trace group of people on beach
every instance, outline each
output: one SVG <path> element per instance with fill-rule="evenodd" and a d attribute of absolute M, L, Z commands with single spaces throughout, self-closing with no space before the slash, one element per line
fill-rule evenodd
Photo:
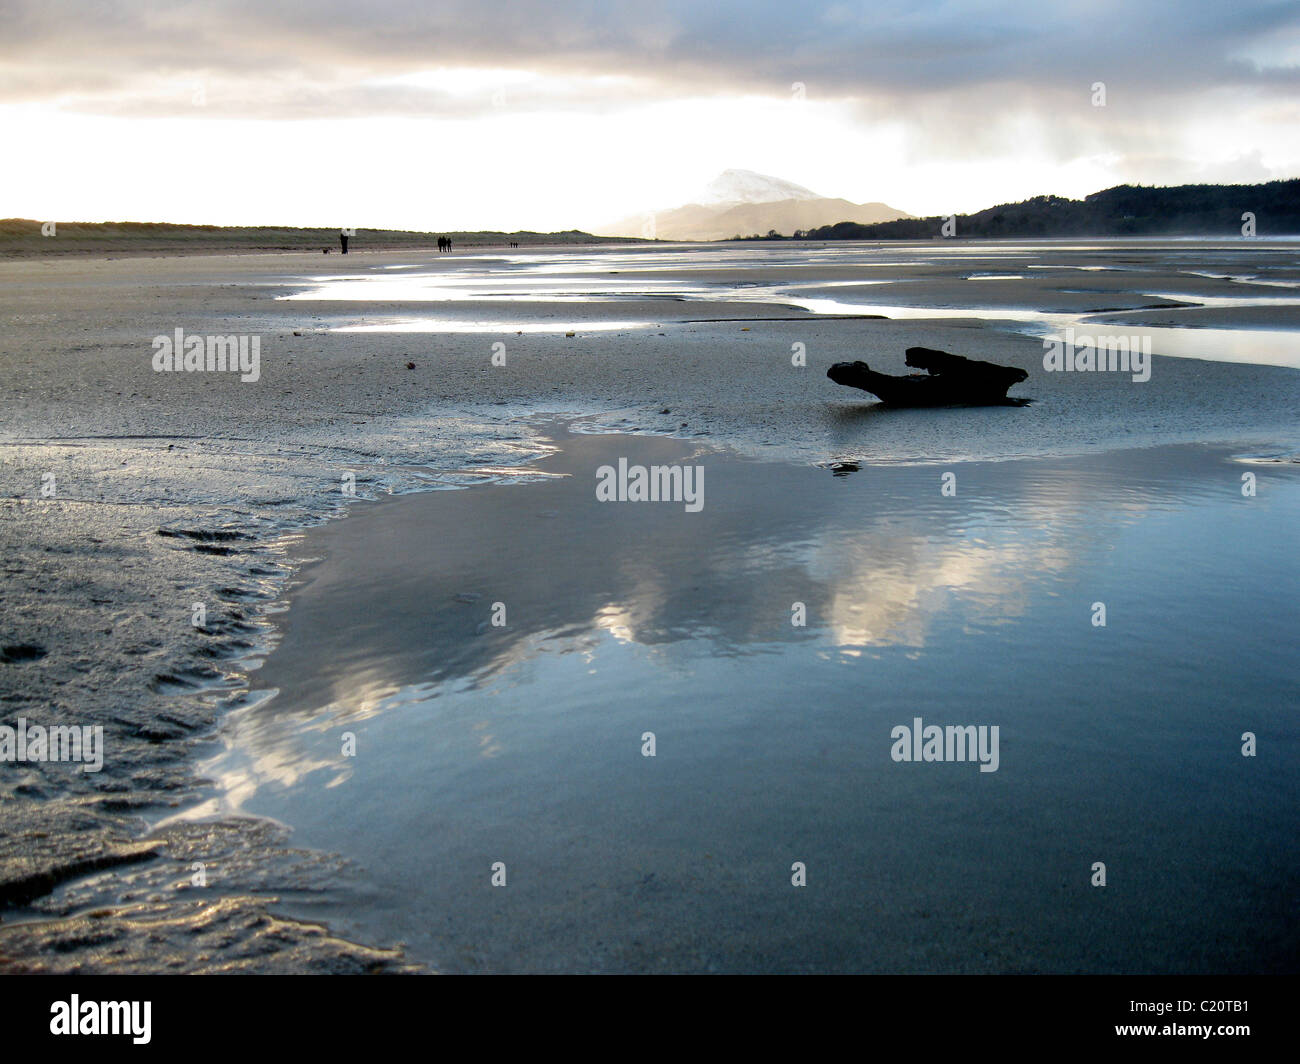
<path fill-rule="evenodd" d="M 452 252 L 453 244 L 451 237 L 440 236 L 437 242 L 439 252 Z M 344 233 L 340 233 L 341 254 L 348 254 L 348 234 Z M 516 241 L 511 241 L 508 245 L 512 248 L 518 248 L 520 244 Z M 322 253 L 329 254 L 330 248 L 324 248 Z"/>

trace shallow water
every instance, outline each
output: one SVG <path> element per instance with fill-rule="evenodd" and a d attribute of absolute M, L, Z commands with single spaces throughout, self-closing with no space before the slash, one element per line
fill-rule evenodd
<path fill-rule="evenodd" d="M 755 461 L 662 437 L 572 434 L 552 423 L 558 450 L 535 465 L 540 478 L 383 500 L 311 533 L 293 549 L 306 563 L 247 707 L 231 716 L 207 772 L 218 782 L 216 806 L 269 816 L 293 825 L 295 844 L 339 852 L 359 862 L 366 887 L 296 907 L 369 941 L 406 941 L 412 956 L 449 971 L 1231 971 L 1282 968 L 1295 959 L 1300 803 L 1295 526 L 1300 512 L 1300 466 L 1234 459 L 1226 448 L 1169 447 L 1074 458 L 833 470 Z M 704 467 L 704 505 L 597 502 L 596 469 L 627 461 Z M 921 717 L 925 724 L 999 726 L 999 764 L 894 762 L 890 731 Z M 1244 731 L 1257 734 L 1258 757 L 1241 756 Z M 1108 886 L 1090 886 L 1095 861 L 1106 863 Z M 1258 495 L 1242 496 L 1242 473 L 1257 474 Z M 806 865 L 807 887 L 791 885 L 793 862 Z M 505 862 L 506 886 L 491 886 L 494 862 Z M 955 472 L 956 495 L 942 495 L 943 473 Z M 805 604 L 806 625 L 792 625 L 792 603 Z M 1095 602 L 1106 604 L 1106 626 L 1094 626 Z"/>
<path fill-rule="evenodd" d="M 1291 246 L 1264 247 L 1250 242 L 1043 242 L 1035 244 L 893 244 L 680 246 L 456 256 L 399 272 L 399 266 L 305 277 L 281 299 L 347 307 L 390 303 L 413 311 L 410 316 L 367 317 L 335 326 L 346 332 L 517 333 L 659 329 L 673 317 L 672 304 L 681 304 L 679 318 L 691 321 L 690 304 L 719 305 L 741 315 L 746 307 L 786 308 L 817 315 L 865 315 L 904 319 L 967 319 L 1034 336 L 1062 336 L 1068 328 L 1095 337 L 1149 337 L 1153 353 L 1166 356 L 1300 368 L 1296 330 L 1265 325 L 1243 328 L 1186 328 L 1097 322 L 1094 315 L 1140 307 L 1265 309 L 1300 305 L 1294 293 L 1300 271 Z M 639 312 L 622 321 L 603 320 L 592 312 L 609 303 Z M 1077 271 L 1087 271 L 1098 287 L 1080 290 Z M 1074 297 L 1078 309 L 1060 310 L 1062 297 Z M 505 312 L 483 317 L 484 303 Z M 557 306 L 567 317 L 556 321 Z"/>

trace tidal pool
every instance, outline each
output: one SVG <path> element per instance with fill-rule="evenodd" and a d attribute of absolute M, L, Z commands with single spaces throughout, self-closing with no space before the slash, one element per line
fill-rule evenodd
<path fill-rule="evenodd" d="M 361 884 L 284 905 L 367 941 L 406 943 L 410 956 L 445 971 L 1235 972 L 1281 970 L 1295 962 L 1300 813 L 1295 529 L 1300 512 L 1300 466 L 1201 445 L 995 462 L 821 468 L 755 461 L 671 437 L 585 434 L 554 420 L 540 423 L 554 450 L 526 478 L 380 500 L 308 533 L 291 548 L 303 565 L 247 704 L 229 716 L 208 771 L 213 800 L 191 815 L 236 810 L 291 824 L 295 843 L 355 860 Z M 919 719 L 926 725 L 998 727 L 999 762 L 894 760 L 894 731 Z M 703 504 L 597 501 L 599 470 L 634 465 L 703 469 Z M 1256 475 L 1256 494 L 1243 494 L 1243 472 Z"/>

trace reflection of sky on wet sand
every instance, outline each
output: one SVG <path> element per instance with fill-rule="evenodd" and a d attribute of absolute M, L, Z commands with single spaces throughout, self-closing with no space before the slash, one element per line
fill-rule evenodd
<path fill-rule="evenodd" d="M 1061 336 L 1067 328 L 1095 337 L 1150 336 L 1154 355 L 1300 368 L 1294 329 L 1250 319 L 1250 327 L 1217 328 L 1156 326 L 1123 321 L 1126 309 L 1155 305 L 1168 309 L 1294 307 L 1297 276 L 1292 247 L 1199 242 L 1078 243 L 1045 241 L 1037 244 L 951 243 L 916 246 L 849 242 L 822 248 L 800 244 L 574 249 L 513 254 L 458 256 L 400 269 L 389 264 L 372 270 L 308 276 L 280 299 L 368 309 L 382 305 L 410 310 L 410 315 L 368 316 L 337 327 L 345 332 L 525 333 L 662 328 L 665 321 L 698 317 L 703 306 L 733 308 L 736 315 L 783 308 L 820 315 L 872 315 L 898 319 L 977 319 L 1016 333 Z M 613 304 L 628 310 L 624 321 L 601 320 Z M 1096 321 L 1102 313 L 1120 312 L 1120 320 Z M 1095 287 L 1078 288 L 1080 270 Z"/>
<path fill-rule="evenodd" d="M 355 856 L 374 878 L 376 897 L 328 917 L 369 937 L 406 939 L 421 957 L 453 969 L 661 969 L 746 968 L 828 968 L 933 970 L 987 952 L 990 964 L 1059 969 L 1090 935 L 1100 968 L 1175 966 L 1188 937 L 1236 923 L 1273 881 L 1258 851 L 1295 827 L 1295 781 L 1273 760 L 1239 781 L 1232 743 L 1247 720 L 1285 745 L 1297 739 L 1282 710 L 1299 692 L 1275 646 L 1295 630 L 1294 553 L 1284 547 L 1300 506 L 1300 478 L 1290 466 L 1239 464 L 1205 448 L 1172 448 L 1071 459 L 957 465 L 957 496 L 940 494 L 943 466 L 866 467 L 852 474 L 745 461 L 668 438 L 574 435 L 539 465 L 551 478 L 386 500 L 309 536 L 312 557 L 283 621 L 283 640 L 253 680 L 276 695 L 230 717 L 225 750 L 206 768 L 221 790 L 213 805 L 277 817 L 296 827 L 296 842 Z M 956 766 L 896 766 L 887 759 L 889 728 L 916 715 L 940 722 L 1000 724 L 1003 768 L 984 781 Z M 636 463 L 698 463 L 706 467 L 706 507 L 596 503 L 594 468 L 623 456 Z M 1086 867 L 1101 846 L 1139 887 L 1101 915 L 1059 887 L 1062 865 Z M 1246 877 L 1238 901 L 1204 897 L 1196 877 L 1170 880 L 1166 859 L 1188 843 L 1175 817 L 1201 805 L 1193 842 L 1208 879 Z M 796 915 L 765 886 L 806 853 L 814 855 L 823 889 Z M 1261 786 L 1272 795 L 1250 844 L 1226 841 Z M 520 877 L 509 908 L 481 884 L 498 856 Z M 1015 926 L 1019 941 L 980 942 L 970 914 Z M 1145 940 L 1132 942 L 1133 906 L 1165 912 Z M 1255 501 L 1239 496 L 1240 471 L 1251 468 L 1271 486 Z M 913 911 L 920 895 L 945 916 L 918 924 Z M 662 744 L 653 762 L 638 755 L 646 729 Z M 1096 598 L 1112 613 L 1106 630 L 1088 622 Z M 888 934 L 862 924 L 884 910 L 897 922 Z M 506 602 L 508 628 L 489 626 L 493 601 Z M 791 603 L 807 604 L 807 628 L 790 626 Z M 940 959 L 925 960 L 933 934 L 947 935 Z M 357 758 L 339 757 L 346 731 L 357 736 Z M 866 911 L 857 892 L 863 876 L 875 886 Z M 784 940 L 788 965 L 763 952 Z M 1158 840 L 1134 825 L 1165 824 Z M 1261 949 L 1250 933 L 1234 949 Z"/>

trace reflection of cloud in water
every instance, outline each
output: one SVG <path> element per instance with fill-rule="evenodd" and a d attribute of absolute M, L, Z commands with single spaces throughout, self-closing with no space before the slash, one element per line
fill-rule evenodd
<path fill-rule="evenodd" d="M 813 643 L 845 656 L 891 648 L 927 652 L 938 624 L 952 622 L 963 632 L 1008 623 L 1068 579 L 1071 571 L 1113 541 L 1117 529 L 1150 510 L 1182 506 L 1191 495 L 1215 489 L 1178 449 L 1065 460 L 991 463 L 959 467 L 959 496 L 941 498 L 936 467 L 870 467 L 843 479 L 822 470 L 701 454 L 697 444 L 660 437 L 571 436 L 540 467 L 560 477 L 390 499 L 309 534 L 302 553 L 326 559 L 306 568 L 279 646 L 253 678 L 260 688 L 279 692 L 230 716 L 227 749 L 208 767 L 235 808 L 262 788 L 292 788 L 318 773 L 326 786 L 348 778 L 349 762 L 339 756 L 342 735 L 406 706 L 437 725 L 443 742 L 471 738 L 479 758 L 499 755 L 493 714 L 563 713 L 576 694 L 555 680 L 564 659 L 604 682 L 617 683 L 630 661 L 680 660 L 683 640 L 693 661 L 788 653 L 801 661 L 792 644 Z M 705 511 L 686 515 L 679 506 L 596 503 L 593 470 L 622 454 L 653 462 L 704 461 L 709 469 Z M 487 624 L 494 600 L 506 602 L 508 627 Z M 807 628 L 790 625 L 793 602 L 807 604 Z"/>
<path fill-rule="evenodd" d="M 1134 493 L 1095 475 L 1045 477 L 1017 463 L 1002 468 L 1014 477 L 1014 487 L 1000 486 L 991 519 L 937 534 L 932 514 L 876 516 L 866 528 L 824 530 L 808 564 L 808 573 L 830 590 L 825 617 L 835 643 L 842 647 L 925 646 L 928 623 L 960 597 L 968 623 L 997 624 L 1022 614 L 1032 592 L 1049 576 L 1060 576 L 1092 549 L 1087 538 L 1079 536 L 1078 521 L 1099 491 L 1107 496 L 1108 507 L 1089 531 L 1131 520 L 1149 508 L 1149 490 L 1138 485 Z"/>
<path fill-rule="evenodd" d="M 964 541 L 942 544 L 921 533 L 894 527 L 838 534 L 820 547 L 808 571 L 830 589 L 824 609 L 831 640 L 843 649 L 897 645 L 924 647 L 929 622 L 961 596 L 967 614 L 987 623 L 1021 614 L 1032 587 L 1047 574 L 1058 574 L 1068 569 L 1074 559 L 1057 534 L 1045 543 L 1026 543 L 1013 539 L 999 543 Z"/>

